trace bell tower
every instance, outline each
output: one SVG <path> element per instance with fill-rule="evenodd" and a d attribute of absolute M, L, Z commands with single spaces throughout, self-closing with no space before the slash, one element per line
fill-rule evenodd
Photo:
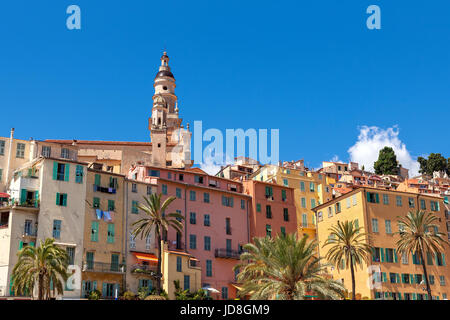
<path fill-rule="evenodd" d="M 153 165 L 165 167 L 181 167 L 190 166 L 191 162 L 190 157 L 190 144 L 184 142 L 188 139 L 190 143 L 191 133 L 187 130 L 183 129 L 181 117 L 179 119 L 178 99 L 175 93 L 176 83 L 169 64 L 169 57 L 165 51 L 161 58 L 161 64 L 154 80 L 154 89 L 152 114 L 149 120 L 149 127 L 152 146 L 152 159 Z"/>

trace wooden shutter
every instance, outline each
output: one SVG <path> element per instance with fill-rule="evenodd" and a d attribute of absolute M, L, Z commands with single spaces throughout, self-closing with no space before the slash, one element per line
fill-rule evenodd
<path fill-rule="evenodd" d="M 58 164 L 57 162 L 53 162 L 53 180 L 57 180 L 57 176 Z"/>
<path fill-rule="evenodd" d="M 56 205 L 60 205 L 60 193 L 56 193 Z"/>
<path fill-rule="evenodd" d="M 398 261 L 397 252 L 395 248 L 393 251 L 394 261 L 394 263 L 397 263 Z"/>
<path fill-rule="evenodd" d="M 25 204 L 26 202 L 27 194 L 27 190 L 25 189 L 21 189 L 20 204 Z"/>
<path fill-rule="evenodd" d="M 63 201 L 62 205 L 65 206 L 67 206 L 67 194 L 63 194 Z"/>
<path fill-rule="evenodd" d="M 35 191 L 35 192 L 34 196 L 35 200 L 34 206 L 37 207 L 39 206 L 39 191 Z"/>
<path fill-rule="evenodd" d="M 384 251 L 384 249 L 382 248 L 378 249 L 380 250 L 381 260 L 381 262 L 385 262 Z"/>
<path fill-rule="evenodd" d="M 65 170 L 64 181 L 69 181 L 69 174 L 70 168 L 70 164 L 65 164 Z"/>

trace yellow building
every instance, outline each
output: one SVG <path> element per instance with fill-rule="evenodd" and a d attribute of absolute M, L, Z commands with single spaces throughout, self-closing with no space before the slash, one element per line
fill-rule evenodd
<path fill-rule="evenodd" d="M 406 216 L 407 212 L 419 209 L 433 212 L 439 219 L 439 231 L 446 233 L 447 213 L 444 206 L 443 199 L 425 195 L 365 187 L 361 187 L 323 204 L 313 209 L 317 212 L 319 252 L 321 258 L 325 256 L 329 248 L 322 246 L 330 234 L 329 229 L 340 221 L 353 220 L 368 236 L 364 239 L 374 250 L 369 264 L 356 269 L 356 292 L 358 296 L 373 299 L 418 300 L 426 299 L 425 284 L 421 284 L 423 277 L 423 269 L 417 258 L 411 255 L 407 256 L 398 254 L 395 246 L 400 236 L 394 233 L 399 231 L 397 216 Z M 426 257 L 427 269 L 429 274 L 433 299 L 446 299 L 450 293 L 448 285 L 449 268 L 445 261 L 445 256 L 450 254 L 448 245 L 442 255 Z M 329 271 L 334 278 L 342 281 L 347 289 L 351 292 L 351 271 L 346 269 L 338 271 L 336 267 L 330 267 Z"/>
<path fill-rule="evenodd" d="M 125 268 L 126 268 L 123 242 L 125 214 L 124 213 L 124 176 L 107 172 L 88 169 L 86 185 L 86 198 L 84 232 L 84 244 L 82 278 L 82 297 L 86 297 L 90 291 L 97 289 L 102 292 L 102 298 L 111 299 L 119 295 L 123 290 L 124 282 Z"/>
<path fill-rule="evenodd" d="M 162 287 L 168 294 L 171 300 L 175 299 L 175 288 L 174 281 L 178 280 L 182 290 L 190 290 L 191 293 L 201 289 L 201 269 L 199 261 L 188 253 L 181 251 L 169 251 L 166 243 L 163 248 L 162 266 L 161 266 L 163 275 L 162 282 Z"/>
<path fill-rule="evenodd" d="M 307 233 L 312 239 L 316 234 L 316 227 L 315 214 L 312 209 L 321 204 L 332 199 L 332 191 L 326 182 L 326 176 L 318 172 L 310 171 L 306 170 L 303 165 L 299 165 L 297 168 L 281 167 L 273 165 L 265 165 L 254 174 L 251 178 L 258 181 L 271 182 L 294 189 L 294 193 L 299 237 Z"/>

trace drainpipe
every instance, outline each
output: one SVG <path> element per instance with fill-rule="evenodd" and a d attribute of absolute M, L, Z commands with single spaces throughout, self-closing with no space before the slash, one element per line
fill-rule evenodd
<path fill-rule="evenodd" d="M 13 140 L 15 128 L 11 128 L 10 135 L 9 148 L 7 164 L 5 180 L 5 191 L 6 191 L 8 187 L 8 183 L 9 177 L 10 169 L 12 154 Z"/>
<path fill-rule="evenodd" d="M 124 262 L 125 260 L 125 274 L 123 277 L 123 285 L 124 291 L 127 291 L 126 284 L 126 279 L 127 273 L 128 271 L 126 267 L 128 259 L 127 253 L 127 243 L 129 231 L 128 228 L 128 182 L 126 178 L 124 178 L 123 187 L 124 185 L 124 198 L 123 196 L 124 202 L 124 213 L 125 219 L 122 218 L 123 221 L 125 221 L 125 228 L 124 242 L 124 246 L 122 251 L 123 257 Z"/>

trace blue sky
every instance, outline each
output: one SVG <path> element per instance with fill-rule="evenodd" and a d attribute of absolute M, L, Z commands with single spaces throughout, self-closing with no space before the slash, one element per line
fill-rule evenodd
<path fill-rule="evenodd" d="M 15 127 L 17 138 L 115 140 L 145 141 L 149 139 L 148 120 L 152 104 L 153 82 L 163 49 L 167 50 L 177 83 L 180 113 L 186 123 L 202 119 L 204 128 L 276 128 L 280 129 L 280 158 L 286 160 L 304 158 L 307 164 L 317 167 L 323 161 L 335 157 L 345 161 L 349 159 L 348 149 L 354 145 L 363 126 L 374 126 L 384 130 L 397 126 L 397 138 L 405 145 L 412 158 L 436 151 L 450 158 L 448 126 L 450 97 L 450 21 L 448 17 L 450 2 L 357 0 L 346 1 L 124 1 L 47 0 L 38 2 L 10 1 L 3 3 L 0 12 L 0 105 L 3 112 L 1 136 L 8 136 L 10 127 Z M 73 32 L 66 28 L 66 8 L 72 4 L 80 5 L 83 29 Z M 368 30 L 366 26 L 366 9 L 371 3 L 381 7 L 382 30 Z"/>

